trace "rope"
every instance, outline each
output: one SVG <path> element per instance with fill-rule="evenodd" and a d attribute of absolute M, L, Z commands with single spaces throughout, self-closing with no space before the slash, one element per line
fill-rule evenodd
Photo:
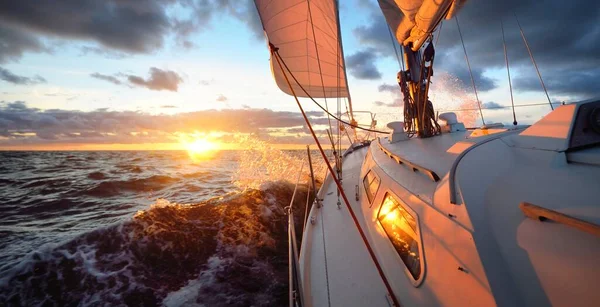
<path fill-rule="evenodd" d="M 481 103 L 478 97 L 478 95 L 474 79 L 471 68 L 470 63 L 466 49 L 463 38 L 459 23 L 458 16 L 455 17 L 455 18 L 463 49 L 465 56 L 466 61 L 471 79 L 474 91 L 478 105 L 483 125 L 485 125 L 484 117 L 481 108 Z"/>
<path fill-rule="evenodd" d="M 389 132 L 378 130 L 371 129 L 362 127 L 357 124 L 356 125 L 345 121 L 338 117 L 332 114 L 327 110 L 312 97 L 300 83 L 291 71 L 284 60 L 280 56 L 277 63 L 283 66 L 298 86 L 311 101 L 317 105 L 320 109 L 333 118 L 338 121 L 353 128 L 355 128 L 366 131 L 379 133 L 388 134 Z M 277 48 L 273 45 L 271 45 L 271 48 Z M 287 77 L 287 73 L 286 75 L 284 71 L 284 75 Z"/>
<path fill-rule="evenodd" d="M 527 40 L 525 36 L 524 32 L 518 19 L 516 13 L 513 12 L 514 15 L 520 30 L 521 35 L 526 47 L 529 54 L 531 60 L 535 68 L 540 81 L 542 87 L 548 100 L 548 102 L 552 110 L 554 110 L 553 104 L 548 94 L 548 92 L 543 80 L 532 52 L 530 48 Z"/>
<path fill-rule="evenodd" d="M 505 59 L 508 77 L 509 88 L 510 92 L 511 101 L 513 116 L 513 125 L 517 125 L 517 121 L 516 116 L 514 101 L 512 86 L 511 78 L 510 74 L 509 61 L 507 52 L 507 48 L 505 40 L 505 36 L 503 24 L 502 20 L 500 20 L 501 22 L 502 36 L 503 42 L 503 46 Z"/>
<path fill-rule="evenodd" d="M 373 250 L 370 245 L 366 236 L 352 208 L 340 182 L 335 173 L 321 145 L 299 100 L 287 75 L 281 65 L 281 58 L 276 48 L 271 48 L 271 53 L 276 59 L 283 73 L 287 83 L 290 89 L 308 127 L 326 165 L 330 174 L 336 185 L 338 190 L 340 193 L 357 229 L 366 247 L 389 294 L 395 306 L 399 307 L 400 305 L 381 267 Z"/>

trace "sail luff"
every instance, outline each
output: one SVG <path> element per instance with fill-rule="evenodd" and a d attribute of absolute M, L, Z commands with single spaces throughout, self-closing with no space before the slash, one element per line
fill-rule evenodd
<path fill-rule="evenodd" d="M 339 27 L 337 6 L 333 0 L 310 0 L 310 7 L 312 14 L 309 10 L 309 0 L 255 0 L 255 2 L 268 43 L 277 48 L 282 59 L 290 69 L 290 71 L 298 81 L 298 84 L 293 84 L 295 92 L 301 97 L 325 98 L 348 97 L 347 78 L 344 65 L 338 65 L 340 54 L 342 49 L 339 40 Z M 291 91 L 286 82 L 282 71 L 277 62 L 271 57 L 270 62 L 273 76 L 279 88 L 284 92 L 291 95 Z"/>

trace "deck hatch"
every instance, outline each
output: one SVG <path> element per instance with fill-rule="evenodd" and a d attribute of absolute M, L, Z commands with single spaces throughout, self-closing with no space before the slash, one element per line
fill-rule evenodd
<path fill-rule="evenodd" d="M 408 271 L 414 280 L 418 280 L 422 274 L 420 251 L 420 239 L 418 233 L 417 219 L 397 200 L 389 193 L 387 193 L 379 210 L 377 218 L 389 239 L 405 265 Z"/>

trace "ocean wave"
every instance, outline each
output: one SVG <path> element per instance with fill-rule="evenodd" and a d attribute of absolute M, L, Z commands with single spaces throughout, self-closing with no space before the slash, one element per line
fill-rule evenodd
<path fill-rule="evenodd" d="M 89 173 L 87 176 L 87 178 L 95 180 L 101 180 L 106 178 L 106 176 L 103 172 L 95 171 L 96 172 Z"/>
<path fill-rule="evenodd" d="M 137 213 L 129 220 L 81 234 L 66 242 L 46 245 L 28 255 L 18 264 L 0 273 L 0 305 L 16 306 L 23 305 L 163 305 L 172 306 L 194 304 L 216 306 L 270 306 L 287 304 L 287 219 L 284 208 L 288 205 L 294 188 L 290 183 L 278 182 L 265 185 L 260 189 L 248 189 L 242 192 L 211 199 L 199 204 L 185 205 L 159 200 L 148 209 Z M 294 207 L 297 227 L 302 225 L 307 190 L 305 186 L 299 189 Z M 170 182 L 172 178 L 164 176 L 152 176 L 150 182 Z M 139 182 L 130 185 L 138 187 Z"/>
<path fill-rule="evenodd" d="M 104 181 L 91 188 L 81 192 L 84 195 L 101 197 L 108 196 L 113 196 L 121 194 L 124 191 L 139 192 L 160 190 L 178 181 L 178 179 L 169 176 L 159 175 L 155 175 L 145 178 L 138 178 L 127 180 Z"/>

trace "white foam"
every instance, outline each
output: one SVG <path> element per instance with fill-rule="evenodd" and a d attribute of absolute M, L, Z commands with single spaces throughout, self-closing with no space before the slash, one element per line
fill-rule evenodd
<path fill-rule="evenodd" d="M 197 279 L 189 280 L 187 284 L 176 291 L 169 293 L 162 302 L 163 305 L 168 307 L 175 306 L 204 306 L 206 305 L 197 303 L 196 300 L 201 289 L 205 286 L 211 285 L 215 283 L 215 276 L 218 271 L 222 269 L 225 261 L 216 255 L 209 257 L 207 264 L 207 268 L 200 275 Z"/>

